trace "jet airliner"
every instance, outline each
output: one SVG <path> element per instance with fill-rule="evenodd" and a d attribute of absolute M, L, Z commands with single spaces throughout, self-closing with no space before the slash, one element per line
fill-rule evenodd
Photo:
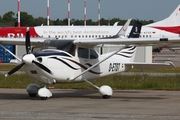
<path fill-rule="evenodd" d="M 110 37 L 116 34 L 122 27 L 123 26 L 38 26 L 34 27 L 30 27 L 30 32 L 31 30 L 30 37 L 33 38 L 45 38 L 44 40 L 48 38 L 55 39 L 53 38 L 60 39 L 86 39 L 97 38 Z M 172 13 L 171 15 L 163 20 L 150 24 L 143 26 L 141 32 L 140 37 L 142 38 L 161 37 L 176 37 L 180 36 L 180 4 Z M 14 38 L 20 38 L 25 37 L 26 33 L 26 27 L 7 27 L 3 28 L 0 28 L 0 42 L 5 38 L 13 39 Z M 128 36 L 132 27 L 133 26 L 129 26 L 126 32 L 125 36 Z"/>

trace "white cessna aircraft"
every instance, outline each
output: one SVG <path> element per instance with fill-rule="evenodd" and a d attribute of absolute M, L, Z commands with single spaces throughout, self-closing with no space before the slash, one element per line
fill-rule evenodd
<path fill-rule="evenodd" d="M 113 93 L 112 87 L 105 85 L 99 87 L 90 82 L 90 80 L 105 76 L 114 74 L 130 70 L 132 66 L 138 68 L 145 68 L 168 67 L 175 67 L 171 62 L 165 63 L 150 63 L 134 62 L 133 63 L 136 51 L 136 46 L 132 45 L 142 46 L 140 45 L 147 45 L 175 43 L 180 43 L 180 38 L 150 38 L 146 39 L 138 38 L 116 38 L 104 39 L 68 40 L 47 40 L 43 43 L 42 50 L 38 52 L 32 53 L 31 54 L 30 35 L 28 30 L 26 37 L 26 44 L 25 42 L 27 53 L 23 56 L 20 64 L 5 75 L 6 76 L 10 75 L 17 71 L 23 66 L 25 71 L 28 76 L 32 78 L 35 82 L 39 82 L 44 83 L 44 87 L 40 87 L 35 84 L 31 84 L 27 86 L 27 90 L 28 94 L 32 97 L 37 95 L 43 100 L 45 100 L 53 95 L 47 87 L 49 84 L 62 83 L 69 82 L 67 83 L 82 82 L 86 82 L 91 85 L 98 89 L 100 94 L 104 98 L 109 98 Z M 97 45 L 102 45 L 105 44 L 123 44 L 123 47 L 116 51 L 101 55 L 96 52 L 94 48 Z"/>

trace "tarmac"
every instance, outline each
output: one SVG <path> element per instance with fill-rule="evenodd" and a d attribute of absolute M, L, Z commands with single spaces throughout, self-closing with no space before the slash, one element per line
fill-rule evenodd
<path fill-rule="evenodd" d="M 171 51 L 168 49 L 163 49 L 160 53 L 156 54 L 158 53 L 153 53 L 153 57 L 154 57 L 152 60 L 153 62 L 158 63 L 164 63 L 165 61 L 169 61 L 173 62 L 173 63 L 176 67 L 180 67 L 180 52 L 179 51 L 177 52 Z"/>
<path fill-rule="evenodd" d="M 38 120 L 42 119 L 59 120 L 180 120 L 180 91 L 165 91 L 143 90 L 115 90 L 113 96 L 109 99 L 104 99 L 99 95 L 98 90 L 92 90 L 70 89 L 50 89 L 53 94 L 53 96 L 47 100 L 42 100 L 38 97 L 30 98 L 27 93 L 25 89 L 4 89 L 0 88 L 0 120 L 21 120 L 19 119 L 28 120 Z"/>
<path fill-rule="evenodd" d="M 52 97 L 47 100 L 42 100 L 38 97 L 30 98 L 27 93 L 25 89 L 4 89 L 0 88 L 0 120 L 21 120 L 19 119 L 28 120 L 39 120 L 43 119 L 47 120 L 180 120 L 180 91 L 176 91 L 140 90 L 114 90 L 113 96 L 109 99 L 103 99 L 98 92 L 98 90 L 93 90 L 71 89 L 50 89 L 53 95 Z M 172 61 L 176 66 L 180 66 L 180 53 L 176 53 L 171 51 L 163 51 L 158 55 L 154 54 L 154 62 L 159 62 Z M 153 76 L 177 75 L 177 73 L 147 73 Z M 134 73 L 128 73 L 128 75 L 134 75 Z M 145 73 L 138 73 L 141 74 L 147 74 Z M 18 74 L 24 74 L 23 72 Z M 126 74 L 125 72 L 121 74 Z"/>

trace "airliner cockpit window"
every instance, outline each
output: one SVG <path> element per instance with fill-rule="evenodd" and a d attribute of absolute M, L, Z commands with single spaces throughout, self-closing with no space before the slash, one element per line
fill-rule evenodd
<path fill-rule="evenodd" d="M 56 49 L 68 52 L 69 53 L 74 56 L 75 54 L 75 45 L 73 44 L 73 40 L 46 40 L 43 44 L 42 49 Z"/>

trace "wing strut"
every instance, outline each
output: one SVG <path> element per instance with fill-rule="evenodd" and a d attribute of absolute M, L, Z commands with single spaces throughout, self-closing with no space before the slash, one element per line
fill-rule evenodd
<path fill-rule="evenodd" d="M 85 79 L 83 79 L 84 81 L 98 89 L 100 88 L 91 82 Z"/>
<path fill-rule="evenodd" d="M 74 80 L 81 76 L 82 75 L 95 67 L 103 62 L 117 53 L 123 49 L 127 47 L 128 46 L 125 46 L 116 51 L 111 54 L 102 60 L 90 67 L 82 72 L 82 73 L 75 77 L 69 80 Z"/>

